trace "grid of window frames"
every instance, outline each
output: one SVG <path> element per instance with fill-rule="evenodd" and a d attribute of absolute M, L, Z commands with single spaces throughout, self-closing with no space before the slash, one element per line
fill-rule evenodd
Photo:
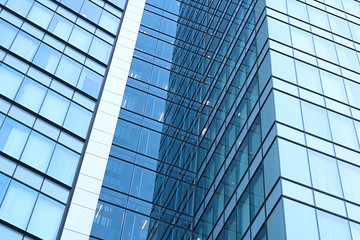
<path fill-rule="evenodd" d="M 66 210 L 66 204 L 70 201 L 69 194 L 76 179 L 76 174 L 85 142 L 102 85 L 104 76 L 118 29 L 124 6 L 124 1 L 87 0 L 83 1 L 19 0 L 0 0 L 0 182 L 0 237 L 6 239 L 55 239 Z"/>

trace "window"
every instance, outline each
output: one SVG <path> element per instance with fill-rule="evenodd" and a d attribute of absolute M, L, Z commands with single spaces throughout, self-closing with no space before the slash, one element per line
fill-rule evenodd
<path fill-rule="evenodd" d="M 352 201 L 357 203 L 360 202 L 360 191 L 359 187 L 355 184 L 353 184 L 359 181 L 360 181 L 360 169 L 359 167 L 348 164 L 341 161 L 338 162 L 338 163 L 344 194 L 345 199 Z"/>
<path fill-rule="evenodd" d="M 94 37 L 93 41 L 90 48 L 89 54 L 90 54 L 102 62 L 106 64 L 108 63 L 109 58 L 112 47 L 107 43 L 103 41 L 96 37 Z"/>
<path fill-rule="evenodd" d="M 19 88 L 23 78 L 23 75 L 19 72 L 1 63 L 0 68 L 0 77 L 1 81 L 0 88 L 0 93 L 9 98 L 12 99 L 14 98 Z"/>
<path fill-rule="evenodd" d="M 84 67 L 81 73 L 80 78 L 76 87 L 83 91 L 96 98 L 98 97 L 99 90 L 103 80 L 103 77 L 100 75 L 89 69 L 85 67 Z"/>
<path fill-rule="evenodd" d="M 102 27 L 114 34 L 116 34 L 117 30 L 119 25 L 120 19 L 106 11 L 103 11 L 103 12 L 100 19 L 99 24 Z"/>
<path fill-rule="evenodd" d="M 35 132 L 32 132 L 27 143 L 23 153 L 20 160 L 44 173 L 46 170 L 55 146 L 55 143 L 49 139 Z"/>
<path fill-rule="evenodd" d="M 6 194 L 0 209 L 0 219 L 4 220 L 24 230 L 26 228 L 38 194 L 37 192 L 23 185 L 18 182 L 13 180 L 10 185 L 8 190 Z"/>
<path fill-rule="evenodd" d="M 87 18 L 95 23 L 97 23 L 99 20 L 101 13 L 102 9 L 97 5 L 91 2 L 86 0 L 83 5 L 81 9 L 80 13 L 83 17 Z"/>
<path fill-rule="evenodd" d="M 69 42 L 70 43 L 82 50 L 82 51 L 87 52 L 90 46 L 92 35 L 88 32 L 81 28 L 77 26 L 75 26 L 72 32 L 70 37 Z"/>
<path fill-rule="evenodd" d="M 55 35 L 66 41 L 67 41 L 70 35 L 73 25 L 71 22 L 64 18 L 58 15 L 55 15 L 51 22 L 48 30 L 54 34 Z"/>
<path fill-rule="evenodd" d="M 74 103 L 71 103 L 69 110 L 64 123 L 64 127 L 78 135 L 84 138 L 86 137 L 90 123 L 92 115 L 92 113 L 84 108 Z"/>
<path fill-rule="evenodd" d="M 51 20 L 53 13 L 52 11 L 40 4 L 36 2 L 35 3 L 30 11 L 29 15 L 27 17 L 29 20 L 35 23 L 45 29 L 47 28 Z"/>
<path fill-rule="evenodd" d="M 40 195 L 36 203 L 27 231 L 43 239 L 55 239 L 60 225 L 63 213 L 65 206 L 43 195 Z"/>
<path fill-rule="evenodd" d="M 34 59 L 34 63 L 45 70 L 53 74 L 58 64 L 60 59 L 61 53 L 59 52 L 47 45 L 42 43 Z"/>
<path fill-rule="evenodd" d="M 22 32 L 19 32 L 14 41 L 10 49 L 12 51 L 29 61 L 31 61 L 32 60 L 37 49 L 39 44 L 39 41 L 27 34 Z"/>
<path fill-rule="evenodd" d="M 14 39 L 17 32 L 17 30 L 15 27 L 8 23 L 3 20 L 0 20 L 0 35 L 2 36 L 0 39 L 0 45 L 8 49 Z"/>
<path fill-rule="evenodd" d="M 3 124 L 3 125 L 0 131 L 0 150 L 5 153 L 17 159 L 19 159 L 20 156 L 25 144 L 30 132 L 30 130 L 26 127 L 19 123 L 11 119 L 7 118 Z"/>
<path fill-rule="evenodd" d="M 14 11 L 19 14 L 25 17 L 29 11 L 33 2 L 32 0 L 8 0 L 6 6 Z"/>
<path fill-rule="evenodd" d="M 51 160 L 47 174 L 70 186 L 72 184 L 78 164 L 79 160 L 79 155 L 72 151 L 60 145 L 57 145 Z"/>
<path fill-rule="evenodd" d="M 45 87 L 38 83 L 26 77 L 16 97 L 15 101 L 35 112 L 38 112 L 45 96 L 47 90 L 46 87 Z"/>
<path fill-rule="evenodd" d="M 40 111 L 40 114 L 59 125 L 62 125 L 67 111 L 70 103 L 70 101 L 58 94 L 52 91 L 49 91 L 46 96 L 43 104 Z M 56 107 L 56 111 L 52 110 Z"/>
<path fill-rule="evenodd" d="M 78 80 L 82 69 L 82 66 L 78 63 L 68 57 L 63 55 L 61 59 L 55 75 L 60 78 L 72 85 L 75 86 L 76 86 Z"/>

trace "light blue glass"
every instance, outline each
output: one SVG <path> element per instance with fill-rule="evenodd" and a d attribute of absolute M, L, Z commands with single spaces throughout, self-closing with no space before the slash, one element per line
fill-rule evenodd
<path fill-rule="evenodd" d="M 0 224 L 0 236 L 5 239 L 18 240 L 23 240 L 23 235 L 14 230 L 10 228 Z"/>
<path fill-rule="evenodd" d="M 306 64 L 300 61 L 295 61 L 297 73 L 298 84 L 301 86 L 313 91 L 315 91 L 321 94 L 322 92 L 322 88 L 320 79 L 319 74 L 319 70 L 315 67 L 308 64 Z"/>
<path fill-rule="evenodd" d="M 330 240 L 347 239 L 351 239 L 349 226 L 348 222 L 344 219 L 325 212 L 317 210 L 317 214 L 319 227 L 320 237 L 322 239 Z"/>
<path fill-rule="evenodd" d="M 360 168 L 356 166 L 345 163 L 341 161 L 338 161 L 338 163 L 340 174 L 345 199 L 352 201 L 357 203 L 360 202 L 360 190 L 355 183 L 356 182 L 360 181 Z"/>
<path fill-rule="evenodd" d="M 149 94 L 147 97 L 147 100 L 145 110 L 145 115 L 158 121 L 162 122 L 164 119 L 164 115 L 166 103 L 166 101 L 162 99 Z"/>
<path fill-rule="evenodd" d="M 85 67 L 84 67 L 82 71 L 78 82 L 77 87 L 78 88 L 83 91 L 96 98 L 98 97 L 99 91 L 102 83 L 103 77 L 100 75 L 89 69 Z"/>
<path fill-rule="evenodd" d="M 125 91 L 122 103 L 122 108 L 124 108 L 137 113 L 142 114 L 144 109 L 147 95 L 145 92 L 137 90 L 133 88 L 129 87 L 128 86 L 125 90 Z"/>
<path fill-rule="evenodd" d="M 66 56 L 63 55 L 60 61 L 57 69 L 55 75 L 65 81 L 74 86 L 76 86 L 79 77 L 82 69 L 82 65 L 76 62 L 70 58 Z"/>
<path fill-rule="evenodd" d="M 66 41 L 67 41 L 70 35 L 73 25 L 70 21 L 56 14 L 52 20 L 48 29 L 48 31 L 52 32 L 55 35 Z"/>
<path fill-rule="evenodd" d="M 56 239 L 57 234 L 61 221 L 65 207 L 65 206 L 43 195 L 40 195 L 37 201 L 28 226 L 27 231 L 43 239 L 47 239 L 49 240 Z"/>
<path fill-rule="evenodd" d="M 97 23 L 99 20 L 102 10 L 99 6 L 89 1 L 85 1 L 81 9 L 80 14 L 86 18 L 94 22 L 95 23 Z"/>
<path fill-rule="evenodd" d="M 28 128 L 21 124 L 15 121 L 8 118 L 7 118 L 4 123 L 0 131 L 0 150 L 5 153 L 17 159 L 20 157 L 23 148 L 29 135 L 30 131 Z"/>
<path fill-rule="evenodd" d="M 331 135 L 330 130 L 329 123 L 326 111 L 325 109 L 303 101 L 301 102 L 302 108 L 305 131 L 320 136 L 329 140 L 331 139 Z"/>
<path fill-rule="evenodd" d="M 0 45 L 6 48 L 7 49 L 9 48 L 12 42 L 13 41 L 18 30 L 15 27 L 8 23 L 3 20 L 0 20 L 0 35 L 2 36 L 0 40 Z"/>
<path fill-rule="evenodd" d="M 45 172 L 46 170 L 55 146 L 55 142 L 47 138 L 42 135 L 35 132 L 32 132 L 25 147 L 25 148 L 20 160 L 25 163 L 33 167 L 42 172 Z"/>
<path fill-rule="evenodd" d="M 315 209 L 311 207 L 304 205 L 288 199 L 284 199 L 284 211 L 285 219 L 286 233 L 287 239 L 297 240 L 310 239 L 314 240 L 318 239 L 317 221 L 316 223 Z M 306 231 L 303 230 L 306 229 Z"/>
<path fill-rule="evenodd" d="M 161 134 L 154 131 L 149 130 L 143 127 L 140 136 L 139 145 L 138 150 L 139 152 L 157 159 L 159 154 L 161 135 Z"/>
<path fill-rule="evenodd" d="M 325 71 L 320 71 L 323 89 L 324 89 L 324 94 L 330 97 L 343 102 L 348 103 L 347 98 L 343 81 L 340 77 Z"/>
<path fill-rule="evenodd" d="M 73 30 L 69 39 L 69 43 L 70 43 L 82 50 L 82 51 L 87 52 L 90 46 L 91 41 L 92 39 L 92 35 L 88 32 L 81 28 L 77 26 L 75 26 Z"/>
<path fill-rule="evenodd" d="M 35 112 L 38 112 L 45 96 L 47 88 L 38 83 L 26 77 L 16 97 L 15 101 Z"/>
<path fill-rule="evenodd" d="M 107 166 L 106 171 L 104 177 L 103 185 L 117 190 L 126 193 L 128 193 L 131 181 L 132 174 L 133 170 L 133 165 L 124 161 L 111 157 L 109 157 Z"/>
<path fill-rule="evenodd" d="M 4 220 L 24 230 L 26 228 L 38 194 L 37 192 L 16 181 L 12 181 L 1 205 L 0 212 L 0 219 Z"/>
<path fill-rule="evenodd" d="M 10 180 L 11 179 L 6 176 L 2 174 L 0 174 L 0 202 L 1 202 L 4 196 L 7 189 L 8 185 L 10 181 Z M 0 169 L 2 170 L 1 167 Z"/>
<path fill-rule="evenodd" d="M 23 78 L 23 75 L 19 72 L 1 63 L 0 68 L 0 77 L 1 81 L 0 88 L 0 93 L 9 98 L 12 99 L 14 98 L 19 88 Z"/>
<path fill-rule="evenodd" d="M 108 63 L 110 55 L 112 49 L 111 45 L 100 39 L 96 37 L 94 37 L 89 52 L 89 54 L 93 56 L 102 62 L 106 64 Z"/>
<path fill-rule="evenodd" d="M 99 25 L 109 31 L 114 34 L 116 34 L 120 20 L 120 19 L 110 13 L 104 10 L 100 18 Z"/>
<path fill-rule="evenodd" d="M 27 17 L 29 20 L 35 23 L 41 27 L 45 29 L 47 28 L 49 24 L 54 13 L 49 9 L 38 3 L 35 3 L 32 7 Z"/>
<path fill-rule="evenodd" d="M 33 3 L 33 1 L 31 0 L 9 0 L 8 2 L 7 0 L 6 6 L 24 17 L 26 16 L 29 11 L 31 6 Z"/>
<path fill-rule="evenodd" d="M 360 106 L 360 94 L 358 94 L 360 91 L 360 84 L 350 81 L 346 80 L 345 82 L 347 94 L 349 101 L 350 105 L 355 106 Z"/>
<path fill-rule="evenodd" d="M 34 59 L 34 63 L 45 70 L 51 73 L 54 73 L 57 66 L 59 62 L 61 54 L 56 50 L 47 45 L 42 43 Z"/>
<path fill-rule="evenodd" d="M 11 46 L 10 50 L 14 52 L 27 60 L 31 61 L 32 60 L 39 45 L 39 41 L 27 34 L 22 32 L 19 32 Z"/>
<path fill-rule="evenodd" d="M 131 150 L 136 150 L 137 148 L 139 137 L 140 131 L 140 127 L 134 124 L 132 124 L 126 121 L 120 120 L 117 122 L 117 126 L 115 131 L 113 143 L 120 146 L 127 148 Z"/>
<path fill-rule="evenodd" d="M 76 172 L 79 160 L 79 155 L 72 151 L 60 145 L 57 145 L 50 163 L 47 173 L 49 175 L 70 186 L 71 186 Z"/>
<path fill-rule="evenodd" d="M 313 186 L 318 189 L 337 196 L 342 197 L 342 191 L 340 181 L 339 173 L 337 169 L 337 164 L 335 159 L 311 150 L 309 150 L 308 153 Z"/>
<path fill-rule="evenodd" d="M 92 116 L 92 112 L 91 112 L 80 106 L 74 103 L 71 103 L 64 123 L 64 127 L 78 135 L 84 138 L 86 137 Z"/>
<path fill-rule="evenodd" d="M 62 125 L 69 106 L 70 101 L 58 94 L 52 91 L 49 91 L 46 96 L 43 104 L 40 111 L 40 114 L 59 125 Z M 52 110 L 56 107 L 57 110 L 55 111 Z"/>

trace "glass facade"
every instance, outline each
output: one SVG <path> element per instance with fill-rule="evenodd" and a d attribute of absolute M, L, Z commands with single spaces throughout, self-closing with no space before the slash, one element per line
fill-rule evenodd
<path fill-rule="evenodd" d="M 71 202 L 71 193 L 74 186 L 82 155 L 99 97 L 125 4 L 118 1 L 96 1 L 80 0 L 76 1 L 24 0 L 0 0 L 0 156 L 0 239 L 57 239 L 61 232 L 60 228 L 66 216 L 66 206 Z"/>
<path fill-rule="evenodd" d="M 0 235 L 10 239 L 53 239 L 60 238 L 83 158 L 89 147 L 89 136 L 103 91 L 104 81 L 117 57 L 114 51 L 122 18 L 135 19 L 133 7 L 141 9 L 142 17 L 129 70 L 119 113 L 113 138 L 96 208 L 91 215 L 93 221 L 88 237 L 93 240 L 131 239 L 138 240 L 156 239 L 191 240 L 220 239 L 229 240 L 360 239 L 360 189 L 356 184 L 360 179 L 360 3 L 352 0 L 146 0 L 144 9 L 124 0 L 0 0 Z M 104 149 L 92 149 L 93 154 Z"/>

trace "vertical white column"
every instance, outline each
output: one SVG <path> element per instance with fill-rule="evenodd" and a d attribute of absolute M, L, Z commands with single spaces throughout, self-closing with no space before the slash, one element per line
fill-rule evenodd
<path fill-rule="evenodd" d="M 127 80 L 142 16 L 145 4 L 145 0 L 129 0 L 123 19 L 118 39 L 115 46 L 114 55 L 110 65 L 103 92 L 99 104 L 99 106 L 81 167 L 74 193 L 64 227 L 61 240 L 84 240 L 89 238 L 104 175 L 114 134 L 122 100 Z"/>

